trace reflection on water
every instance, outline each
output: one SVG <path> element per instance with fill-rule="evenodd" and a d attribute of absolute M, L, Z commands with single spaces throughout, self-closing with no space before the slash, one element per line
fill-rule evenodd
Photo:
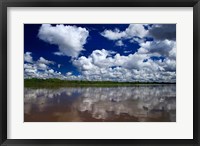
<path fill-rule="evenodd" d="M 124 87 L 85 87 L 50 89 L 39 89 L 25 88 L 24 109 L 24 122 L 33 121 L 41 121 L 45 122 L 50 121 L 56 121 L 60 122 L 67 121 L 72 121 L 76 122 L 85 121 L 89 122 L 98 121 L 124 121 L 128 122 L 132 121 L 139 122 L 147 122 L 145 121 L 154 122 L 152 121 L 161 122 L 165 122 L 176 121 L 176 85 L 145 85 L 147 86 Z"/>

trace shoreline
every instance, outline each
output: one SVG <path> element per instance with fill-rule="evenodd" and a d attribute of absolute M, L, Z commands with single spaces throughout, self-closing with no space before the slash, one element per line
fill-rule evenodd
<path fill-rule="evenodd" d="M 105 81 L 87 81 L 69 80 L 51 79 L 24 79 L 24 87 L 28 87 L 39 88 L 37 87 L 50 88 L 67 87 L 128 87 L 141 86 L 145 86 L 152 85 L 150 86 L 157 85 L 168 85 L 175 84 L 177 83 L 173 83 L 155 82 L 123 82 Z"/>

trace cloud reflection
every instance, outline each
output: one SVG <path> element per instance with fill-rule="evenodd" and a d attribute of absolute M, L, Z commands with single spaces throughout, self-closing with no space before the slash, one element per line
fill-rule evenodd
<path fill-rule="evenodd" d="M 25 100 L 24 98 L 25 106 L 24 111 L 26 115 L 38 114 L 44 112 L 51 112 L 47 114 L 55 114 L 61 116 L 66 115 L 70 115 L 73 117 L 71 113 L 75 113 L 76 118 L 78 116 L 80 121 L 88 121 L 88 119 L 81 115 L 87 115 L 91 119 L 105 121 L 115 120 L 116 118 L 120 119 L 124 118 L 123 121 L 128 121 L 133 118 L 137 121 L 151 121 L 157 119 L 158 122 L 161 117 L 163 119 L 160 121 L 176 121 L 176 85 L 151 85 L 149 86 L 121 87 L 104 88 L 100 87 L 69 88 L 49 89 L 37 89 L 25 88 Z M 62 108 L 62 111 L 59 111 L 59 108 Z M 71 117 L 68 117 L 69 122 Z"/>

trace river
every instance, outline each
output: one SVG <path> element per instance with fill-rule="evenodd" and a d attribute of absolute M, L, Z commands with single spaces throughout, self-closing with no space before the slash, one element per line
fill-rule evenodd
<path fill-rule="evenodd" d="M 143 85 L 128 87 L 78 87 L 56 88 L 51 89 L 47 88 L 42 88 L 38 89 L 34 88 L 24 88 L 24 122 L 176 122 L 176 84 L 171 85 Z"/>

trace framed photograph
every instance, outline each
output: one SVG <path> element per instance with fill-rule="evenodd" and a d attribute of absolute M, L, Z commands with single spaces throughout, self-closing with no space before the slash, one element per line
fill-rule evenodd
<path fill-rule="evenodd" d="M 162 1 L 156 0 L 116 0 L 100 1 L 84 0 L 26 0 L 9 0 L 1 2 L 1 57 L 1 84 L 0 88 L 1 96 L 1 121 L 1 145 L 45 145 L 49 144 L 56 145 L 105 144 L 160 145 L 175 145 L 179 144 L 194 145 L 199 145 L 199 58 L 199 28 L 200 24 L 199 15 L 200 4 L 198 0 L 166 0 Z"/>

